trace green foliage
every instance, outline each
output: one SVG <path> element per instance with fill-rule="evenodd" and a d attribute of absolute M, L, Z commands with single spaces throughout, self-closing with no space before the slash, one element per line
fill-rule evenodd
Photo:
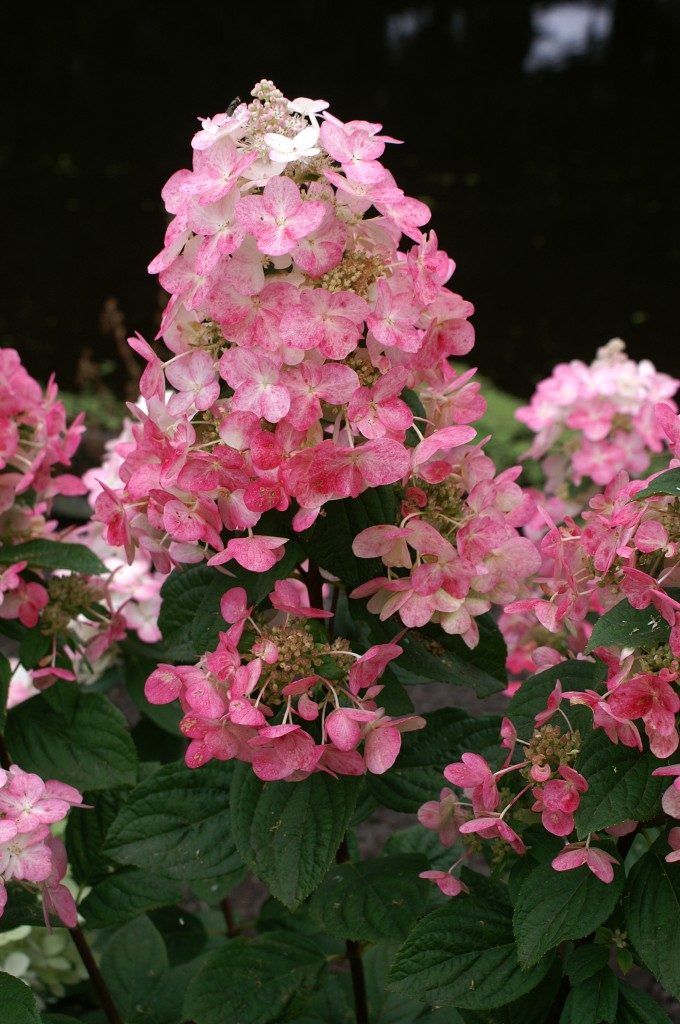
<path fill-rule="evenodd" d="M 139 915 L 160 907 L 176 903 L 181 899 L 182 892 L 179 884 L 165 879 L 152 872 L 135 869 L 118 872 L 103 879 L 91 890 L 79 908 L 88 928 L 103 928 L 121 924 Z"/>
<path fill-rule="evenodd" d="M 513 926 L 517 944 L 517 953 L 520 963 L 526 967 L 536 963 L 550 950 L 567 939 L 578 939 L 591 933 L 608 918 L 614 909 L 623 889 L 624 878 L 622 869 L 616 869 L 613 883 L 606 884 L 597 879 L 586 866 L 563 872 L 555 872 L 549 862 L 536 867 L 524 879 L 514 905 Z"/>
<path fill-rule="evenodd" d="M 104 951 L 101 962 L 101 970 L 115 1004 L 125 1024 L 147 1024 L 153 1003 L 154 988 L 168 969 L 167 953 L 161 935 L 146 916 L 140 916 L 126 924 L 111 936 Z"/>
<path fill-rule="evenodd" d="M 88 548 L 81 544 L 45 539 L 37 539 L 18 544 L 0 548 L 0 565 L 9 565 L 22 561 L 27 561 L 30 567 L 51 570 L 65 570 L 84 575 L 98 575 L 107 571 L 101 560 Z"/>
<path fill-rule="evenodd" d="M 589 652 L 600 646 L 615 646 L 637 648 L 647 648 L 666 643 L 670 635 L 670 627 L 657 610 L 651 606 L 643 610 L 634 609 L 625 598 L 597 619 L 586 649 Z"/>
<path fill-rule="evenodd" d="M 550 967 L 550 957 L 545 959 L 526 970 L 519 965 L 512 927 L 511 909 L 501 889 L 485 896 L 473 894 L 463 899 L 455 899 L 428 915 L 416 925 L 397 955 L 391 973 L 392 985 L 396 993 L 438 1003 L 451 1004 L 462 1009 L 487 1010 L 502 1006 L 524 995 L 539 984 Z"/>
<path fill-rule="evenodd" d="M 226 567 L 228 574 L 204 564 L 191 565 L 172 572 L 163 585 L 161 592 L 163 600 L 158 624 L 164 640 L 160 646 L 161 657 L 178 661 L 195 662 L 198 657 L 216 646 L 220 629 L 224 629 L 225 624 L 220 612 L 220 600 L 224 593 L 235 587 L 245 587 L 250 602 L 255 605 L 261 603 L 272 590 L 277 579 L 286 578 L 305 555 L 296 539 L 292 539 L 286 544 L 283 558 L 266 573 L 251 573 L 232 561 Z"/>
<path fill-rule="evenodd" d="M 656 1002 L 643 992 L 619 978 L 619 990 L 617 1016 L 617 1024 L 670 1024 L 669 1019 Z"/>
<path fill-rule="evenodd" d="M 165 765 L 134 789 L 109 828 L 104 852 L 121 864 L 131 865 L 156 872 L 165 878 L 186 881 L 217 877 L 235 869 L 240 864 L 231 833 L 229 799 L 230 768 L 218 762 L 193 770 L 180 763 Z"/>
<path fill-rule="evenodd" d="M 397 503 L 394 489 L 391 485 L 367 490 L 354 500 L 350 498 L 328 502 L 312 527 L 297 536 L 305 552 L 317 565 L 340 579 L 347 588 L 351 589 L 375 577 L 384 575 L 384 566 L 380 560 L 357 558 L 352 551 L 352 541 L 366 527 L 388 523 L 393 525 L 397 517 Z"/>
<path fill-rule="evenodd" d="M 183 1006 L 184 1016 L 200 1024 L 278 1024 L 293 1001 L 310 992 L 326 968 L 326 960 L 314 942 L 298 934 L 293 936 L 287 933 L 262 934 L 253 940 L 237 938 L 224 945 L 209 956 L 189 982 Z"/>
<path fill-rule="evenodd" d="M 500 719 L 495 716 L 471 717 L 455 708 L 445 708 L 425 715 L 428 724 L 425 729 L 403 735 L 402 751 L 394 767 L 382 775 L 368 776 L 368 787 L 377 801 L 396 811 L 415 813 L 422 804 L 438 795 L 440 789 L 447 784 L 442 773 L 444 766 L 459 759 L 464 751 L 473 751 L 497 759 Z"/>
<path fill-rule="evenodd" d="M 311 898 L 310 913 L 323 931 L 338 938 L 368 941 L 403 940 L 424 910 L 429 898 L 429 884 L 418 877 L 419 872 L 430 867 L 426 858 L 417 854 L 404 854 L 335 865 Z"/>
<path fill-rule="evenodd" d="M 633 866 L 628 879 L 626 897 L 624 903 L 627 929 L 634 948 L 642 961 L 661 983 L 676 999 L 680 999 L 680 908 L 680 863 L 666 863 L 664 858 L 668 850 L 667 838 L 662 834 L 648 851 Z"/>
<path fill-rule="evenodd" d="M 439 682 L 471 687 L 480 698 L 499 692 L 508 684 L 505 664 L 507 650 L 504 639 L 492 617 L 487 614 L 476 619 L 480 633 L 480 643 L 471 650 L 459 636 L 449 636 L 436 626 L 427 626 L 417 630 L 408 630 L 399 642 L 403 652 L 393 666 L 393 671 L 404 684 Z M 371 643 L 391 643 L 395 633 L 394 621 L 381 622 L 378 617 L 370 614 L 363 601 L 350 601 L 350 613 L 364 625 Z"/>
<path fill-rule="evenodd" d="M 676 497 L 680 496 L 680 469 L 675 468 L 662 473 L 650 482 L 645 488 L 641 490 L 635 495 L 635 499 L 639 500 L 656 495 L 670 495 Z"/>
<path fill-rule="evenodd" d="M 660 810 L 660 798 L 664 787 L 663 780 L 652 776 L 653 770 L 659 766 L 659 760 L 647 752 L 642 754 L 636 749 L 613 744 L 602 731 L 596 731 L 587 737 L 574 766 L 588 780 L 589 789 L 581 795 L 581 801 L 575 817 L 579 838 L 584 838 L 587 834 L 627 820 L 647 820 L 655 816 Z"/>
<path fill-rule="evenodd" d="M 0 1024 L 40 1024 L 40 1018 L 35 999 L 30 989 L 21 981 L 9 974 L 0 971 Z"/>
<path fill-rule="evenodd" d="M 68 683 L 54 685 L 50 690 L 15 707 L 8 713 L 5 734 L 6 743 L 14 760 L 25 770 L 35 772 L 45 779 L 58 779 L 82 790 L 96 791 L 135 783 L 137 775 L 137 755 L 122 715 L 104 695 L 82 693 Z"/>
<path fill-rule="evenodd" d="M 239 763 L 234 771 L 231 793 L 233 833 L 237 848 L 245 864 L 267 884 L 271 892 L 290 909 L 294 909 L 318 887 L 326 873 L 346 832 L 357 798 L 359 786 L 357 779 L 348 777 L 333 779 L 323 773 L 315 773 L 303 781 L 293 784 L 286 782 L 263 783 L 255 777 L 249 764 Z"/>
<path fill-rule="evenodd" d="M 609 967 L 604 967 L 585 981 L 575 984 L 569 995 L 564 1011 L 560 1019 L 560 1024 L 615 1024 L 619 992 L 616 977 Z"/>

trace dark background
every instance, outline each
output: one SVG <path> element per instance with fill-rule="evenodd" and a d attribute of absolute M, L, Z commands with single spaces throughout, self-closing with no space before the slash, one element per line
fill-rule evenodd
<path fill-rule="evenodd" d="M 165 220 L 159 190 L 173 171 L 188 164 L 196 116 L 223 111 L 236 94 L 246 99 L 256 79 L 271 77 L 288 96 L 325 97 L 338 117 L 377 120 L 407 145 L 388 148 L 387 162 L 404 189 L 429 201 L 440 241 L 459 264 L 452 285 L 477 305 L 475 362 L 499 385 L 523 395 L 560 359 L 591 358 L 596 347 L 615 335 L 624 336 L 634 357 L 650 356 L 664 370 L 680 375 L 679 191 L 680 0 L 606 0 L 602 2 L 531 2 L 527 0 L 465 0 L 412 4 L 343 0 L 270 4 L 110 2 L 15 6 L 0 18 L 4 72 L 0 165 L 4 203 L 0 277 L 0 344 L 17 346 L 31 371 L 44 378 L 54 368 L 63 387 L 72 387 L 78 355 L 89 345 L 98 361 L 116 358 L 112 338 L 99 330 L 102 303 L 116 297 L 131 329 L 154 336 L 161 295 L 144 268 L 161 246 Z"/>

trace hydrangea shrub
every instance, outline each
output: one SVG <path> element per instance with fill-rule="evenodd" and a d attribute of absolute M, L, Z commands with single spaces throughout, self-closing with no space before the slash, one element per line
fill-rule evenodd
<path fill-rule="evenodd" d="M 426 204 L 403 193 L 382 160 L 392 140 L 377 123 L 338 120 L 323 100 L 289 99 L 265 80 L 246 102 L 200 122 L 189 168 L 174 173 L 162 192 L 169 218 L 164 247 L 149 267 L 169 296 L 155 345 L 138 335 L 129 342 L 144 363 L 140 399 L 100 467 L 79 479 L 68 471 L 83 424 L 68 425 L 53 382 L 43 392 L 11 350 L 0 350 L 0 589 L 0 733 L 0 1020 L 175 1024 L 369 1023 L 656 1024 L 669 1019 L 638 982 L 643 968 L 680 999 L 680 760 L 678 731 L 680 655 L 680 420 L 673 399 L 679 382 L 629 358 L 618 340 L 602 348 L 593 364 L 561 364 L 517 417 L 534 432 L 532 486 L 522 486 L 522 466 L 494 466 L 477 425 L 487 407 L 473 372 L 457 361 L 473 349 L 472 305 L 449 288 L 455 264 L 439 246 Z M 52 508 L 58 494 L 87 494 L 95 514 L 85 526 L 60 528 Z M 447 707 L 420 713 L 419 683 L 446 683 Z M 245 913 L 238 891 L 247 872 L 260 888 Z M 389 838 L 376 841 L 376 815 Z"/>

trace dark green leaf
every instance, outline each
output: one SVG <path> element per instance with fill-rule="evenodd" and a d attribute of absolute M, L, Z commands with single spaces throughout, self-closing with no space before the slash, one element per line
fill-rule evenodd
<path fill-rule="evenodd" d="M 232 561 L 227 566 L 230 576 L 202 563 L 173 571 L 163 585 L 161 592 L 163 600 L 158 624 L 163 637 L 161 648 L 163 657 L 178 661 L 191 661 L 216 646 L 219 630 L 226 627 L 220 613 L 220 601 L 223 594 L 234 587 L 244 587 L 252 604 L 260 604 L 272 590 L 276 581 L 289 575 L 304 557 L 304 553 L 298 541 L 294 539 L 286 543 L 284 557 L 267 573 L 251 573 Z"/>
<path fill-rule="evenodd" d="M 645 821 L 659 813 L 661 793 L 664 787 L 663 780 L 652 776 L 652 771 L 659 766 L 659 761 L 647 752 L 641 754 L 637 749 L 627 747 L 620 744 L 614 746 L 601 730 L 590 733 L 584 744 L 574 766 L 587 779 L 589 787 L 582 797 L 575 819 L 579 837 L 583 839 L 587 834 L 630 819 Z"/>
<path fill-rule="evenodd" d="M 40 1024 L 40 1017 L 36 1004 L 35 998 L 28 986 L 18 979 L 4 972 L 0 972 L 0 1024 Z"/>
<path fill-rule="evenodd" d="M 321 882 L 331 864 L 351 818 L 359 790 L 359 779 L 346 777 L 335 779 L 319 772 L 297 783 L 281 782 L 263 783 L 254 776 L 250 765 L 241 762 L 235 768 L 231 792 L 233 835 L 240 854 L 247 866 L 268 885 L 273 895 L 292 910 L 313 892 Z"/>
<path fill-rule="evenodd" d="M 609 951 L 608 946 L 589 943 L 574 948 L 565 959 L 564 969 L 572 984 L 576 985 L 586 980 L 603 969 L 609 962 Z"/>
<path fill-rule="evenodd" d="M 203 951 L 208 940 L 208 935 L 202 922 L 196 915 L 186 911 L 183 907 L 167 906 L 150 912 L 148 916 L 163 938 L 171 966 L 187 963 L 195 958 L 197 954 Z"/>
<path fill-rule="evenodd" d="M 448 870 L 452 862 L 452 850 L 442 846 L 436 833 L 417 824 L 406 828 L 393 831 L 385 844 L 383 852 L 387 854 L 418 854 L 426 858 L 429 866 L 438 870 Z"/>
<path fill-rule="evenodd" d="M 407 685 L 436 681 L 472 687 L 480 698 L 500 691 L 508 683 L 505 665 L 507 650 L 504 639 L 492 617 L 487 614 L 476 619 L 480 634 L 480 642 L 471 650 L 460 637 L 447 635 L 438 625 L 427 626 L 419 630 L 410 630 L 398 641 L 404 652 L 391 666 L 398 678 Z M 372 643 L 392 642 L 395 634 L 401 627 L 400 621 L 394 618 L 384 622 L 367 611 L 365 603 L 361 601 L 350 601 L 350 610 L 357 621 L 364 623 Z"/>
<path fill-rule="evenodd" d="M 196 879 L 208 879 L 225 874 L 237 868 L 240 863 L 231 834 L 229 806 L 230 767 L 222 763 L 213 762 L 198 769 L 189 769 L 182 763 L 165 765 L 134 789 L 109 830 L 105 851 L 117 861 L 156 872 L 164 877 L 189 882 Z"/>
<path fill-rule="evenodd" d="M 97 884 L 89 893 L 79 908 L 88 928 L 102 928 L 118 925 L 147 911 L 178 902 L 182 894 L 179 884 L 162 878 L 156 874 L 146 871 L 134 869 L 126 871 L 121 871 L 109 876 Z"/>
<path fill-rule="evenodd" d="M 656 495 L 671 495 L 677 498 L 680 496 L 680 469 L 675 468 L 662 473 L 653 480 L 643 489 L 638 492 L 635 496 L 635 500 L 639 500 Z"/>
<path fill-rule="evenodd" d="M 505 1006 L 488 1011 L 463 1011 L 462 1018 L 465 1024 L 545 1024 L 549 1020 L 553 1023 L 552 1007 L 562 979 L 562 974 L 559 962 L 555 962 L 544 978 L 532 991 Z"/>
<path fill-rule="evenodd" d="M 399 995 L 476 1010 L 486 1010 L 505 1005 L 535 988 L 541 981 L 550 967 L 550 957 L 528 970 L 523 970 L 518 963 L 509 907 L 505 900 L 471 895 L 450 902 L 422 919 L 412 931 L 397 955 L 391 973 L 392 986 Z"/>
<path fill-rule="evenodd" d="M 510 701 L 506 712 L 516 727 L 520 738 L 529 739 L 535 727 L 534 720 L 536 714 L 545 709 L 548 697 L 559 679 L 563 690 L 577 690 L 596 689 L 606 674 L 603 663 L 597 659 L 593 661 L 585 661 L 569 660 L 531 676 L 523 682 L 520 688 Z M 575 709 L 571 709 L 568 712 L 570 719 Z"/>
<path fill-rule="evenodd" d="M 394 767 L 382 775 L 367 775 L 367 783 L 371 792 L 378 801 L 391 809 L 414 814 L 424 802 L 432 799 L 446 783 L 443 777 L 443 768 L 452 761 L 459 760 L 464 751 L 473 751 L 493 758 L 498 756 L 500 719 L 495 716 L 470 717 L 458 709 L 446 708 L 425 715 L 428 724 L 425 729 L 405 734 L 400 755 Z"/>
<path fill-rule="evenodd" d="M 101 791 L 95 794 L 84 793 L 84 802 L 91 807 L 85 812 L 75 812 L 70 814 L 67 822 L 65 839 L 69 862 L 75 880 L 81 884 L 90 884 L 98 878 L 104 876 L 110 868 L 112 862 L 102 852 L 107 832 L 121 807 L 129 790 L 118 789 Z"/>
<path fill-rule="evenodd" d="M 513 924 L 520 962 L 526 966 L 534 964 L 550 949 L 565 940 L 580 938 L 592 932 L 610 916 L 620 896 L 624 880 L 622 868 L 615 869 L 614 881 L 609 884 L 600 882 L 586 866 L 558 873 L 548 863 L 539 865 L 526 877 L 515 903 Z"/>
<path fill-rule="evenodd" d="M 188 985 L 183 1010 L 186 1017 L 199 1024 L 279 1024 L 292 1001 L 302 993 L 311 991 L 325 968 L 325 958 L 313 941 L 298 934 L 269 933 L 252 940 L 234 938 L 208 957 Z"/>
<path fill-rule="evenodd" d="M 327 502 L 315 524 L 309 529 L 297 536 L 308 556 L 321 568 L 335 575 L 350 589 L 385 573 L 381 560 L 357 558 L 352 552 L 352 542 L 360 532 L 370 526 L 395 523 L 397 516 L 397 503 L 393 486 L 385 486 L 366 490 L 359 497 Z"/>
<path fill-rule="evenodd" d="M 0 565 L 7 565 L 26 560 L 30 567 L 52 570 L 68 570 L 72 572 L 87 575 L 98 575 L 107 571 L 102 561 L 84 545 L 44 539 L 37 539 L 20 544 L 0 548 Z"/>
<path fill-rule="evenodd" d="M 680 948 L 680 863 L 666 863 L 665 858 L 669 848 L 667 836 L 662 834 L 648 851 L 634 865 L 629 876 L 627 888 L 627 898 L 624 902 L 627 928 L 632 944 L 645 965 L 676 999 L 680 999 L 680 958 L 677 953 Z"/>
<path fill-rule="evenodd" d="M 657 1003 L 643 992 L 619 978 L 619 994 L 617 1015 L 616 1020 L 618 1024 L 670 1024 L 669 1018 Z"/>
<path fill-rule="evenodd" d="M 606 647 L 614 646 L 637 648 L 650 648 L 667 642 L 670 634 L 670 627 L 657 610 L 651 606 L 641 610 L 634 609 L 625 598 L 597 619 L 586 648 L 587 653 L 601 646 Z"/>
<path fill-rule="evenodd" d="M 149 703 L 144 694 L 144 685 L 149 675 L 166 656 L 162 647 L 158 647 L 158 655 L 154 657 L 155 645 L 148 645 L 148 650 L 141 653 L 127 641 L 123 646 L 125 684 L 127 691 L 141 712 L 160 728 L 174 736 L 180 736 L 179 723 L 182 713 L 180 706 L 175 702 L 163 705 L 154 705 Z"/>
<path fill-rule="evenodd" d="M 122 715 L 104 695 L 80 693 L 73 685 L 65 684 L 72 695 L 72 707 L 55 708 L 50 692 L 34 697 L 14 708 L 8 713 L 5 738 L 12 757 L 25 770 L 35 772 L 45 779 L 56 778 L 81 790 L 92 791 L 135 783 L 137 773 L 137 756 Z"/>
<path fill-rule="evenodd" d="M 35 891 L 30 891 L 20 887 L 20 883 L 10 882 L 7 887 L 8 891 L 7 905 L 3 914 L 0 918 L 0 932 L 10 931 L 18 927 L 26 925 L 44 927 L 44 919 L 41 901 Z"/>
<path fill-rule="evenodd" d="M 420 871 L 428 870 L 429 864 L 424 856 L 407 854 L 381 857 L 375 859 L 341 864 L 333 866 L 310 902 L 310 914 L 326 932 L 335 937 L 366 941 L 403 940 L 424 910 L 429 898 L 429 884 L 418 877 Z"/>
<path fill-rule="evenodd" d="M 101 959 L 101 970 L 114 1002 L 125 1024 L 146 1024 L 152 1004 L 152 989 L 168 968 L 167 954 L 161 935 L 145 915 L 127 923 L 110 937 Z"/>
<path fill-rule="evenodd" d="M 571 1019 L 579 1024 L 600 1024 L 605 1021 L 609 1024 L 614 1024 L 618 1000 L 618 986 L 616 977 L 610 968 L 606 966 L 586 981 L 575 985 L 571 994 Z"/>

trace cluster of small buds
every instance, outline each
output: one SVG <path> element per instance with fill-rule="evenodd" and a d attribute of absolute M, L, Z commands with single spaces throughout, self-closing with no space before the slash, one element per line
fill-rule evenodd
<path fill-rule="evenodd" d="M 380 160 L 390 139 L 377 124 L 361 121 L 343 123 L 329 113 L 325 102 L 301 98 L 289 101 L 268 81 L 254 88 L 252 102 L 205 120 L 193 140 L 193 167 L 174 173 L 162 192 L 171 219 L 164 249 L 149 267 L 171 295 L 159 332 L 171 353 L 163 360 L 143 338 L 130 339 L 132 347 L 147 362 L 140 384 L 145 406 L 137 409 L 132 442 L 120 467 L 120 485 L 104 485 L 95 507 L 109 544 L 126 549 L 130 560 L 140 548 L 161 572 L 191 561 L 220 565 L 234 560 L 249 571 L 268 571 L 284 553 L 286 538 L 255 533 L 264 512 L 291 510 L 294 531 L 311 527 L 327 501 L 357 496 L 367 488 L 402 482 L 405 501 L 441 529 L 447 509 L 458 500 L 462 545 L 478 514 L 490 536 L 466 542 L 475 554 L 459 556 L 461 576 L 470 582 L 450 593 L 430 579 L 426 585 L 428 606 L 435 591 L 445 591 L 446 628 L 476 640 L 471 619 L 502 594 L 515 595 L 520 558 L 513 519 L 521 522 L 513 478 L 494 480 L 494 468 L 468 424 L 485 410 L 471 371 L 456 373 L 448 359 L 468 353 L 473 344 L 472 305 L 445 287 L 455 267 L 433 233 L 422 234 L 430 213 L 425 204 L 404 194 Z M 410 240 L 408 250 L 400 251 L 402 236 Z"/>
<path fill-rule="evenodd" d="M 51 833 L 50 826 L 65 819 L 71 807 L 82 805 L 82 796 L 75 788 L 54 780 L 43 781 L 37 774 L 25 772 L 13 764 L 7 771 L 0 769 L 0 917 L 4 911 L 8 898 L 6 882 L 18 882 L 40 893 L 42 897 L 46 926 L 50 926 L 50 914 L 56 915 L 68 928 L 77 925 L 77 910 L 73 896 L 63 882 L 67 869 L 66 851 L 63 843 Z"/>
<path fill-rule="evenodd" d="M 159 665 L 146 680 L 145 695 L 152 704 L 164 704 L 179 700 L 184 714 L 179 728 L 190 741 L 185 756 L 188 767 L 198 767 L 212 759 L 249 761 L 259 779 L 298 781 L 317 771 L 338 775 L 382 774 L 392 766 L 400 750 L 402 733 L 424 727 L 425 720 L 415 715 L 392 718 L 376 702 L 383 687 L 377 682 L 389 663 L 402 653 L 397 643 L 376 645 L 361 654 L 353 653 L 345 640 L 329 641 L 324 627 L 313 629 L 332 613 L 311 607 L 306 587 L 299 579 L 279 580 L 269 598 L 272 611 L 255 617 L 242 587 L 231 588 L 222 598 L 221 611 L 228 628 L 220 634 L 216 649 L 205 654 L 196 665 Z M 247 654 L 238 650 L 242 640 Z"/>
<path fill-rule="evenodd" d="M 546 480 L 545 493 L 568 496 L 569 482 L 579 488 L 588 485 L 606 486 L 621 470 L 637 477 L 649 470 L 652 455 L 662 452 L 667 438 L 654 413 L 656 403 L 665 402 L 670 411 L 677 410 L 673 398 L 680 384 L 675 378 L 657 371 L 649 359 L 637 363 L 626 355 L 624 342 L 614 339 L 598 350 L 595 360 L 589 365 L 577 360 L 557 365 L 550 377 L 540 382 L 529 405 L 518 410 L 515 416 L 537 434 L 526 457 L 540 459 Z"/>

